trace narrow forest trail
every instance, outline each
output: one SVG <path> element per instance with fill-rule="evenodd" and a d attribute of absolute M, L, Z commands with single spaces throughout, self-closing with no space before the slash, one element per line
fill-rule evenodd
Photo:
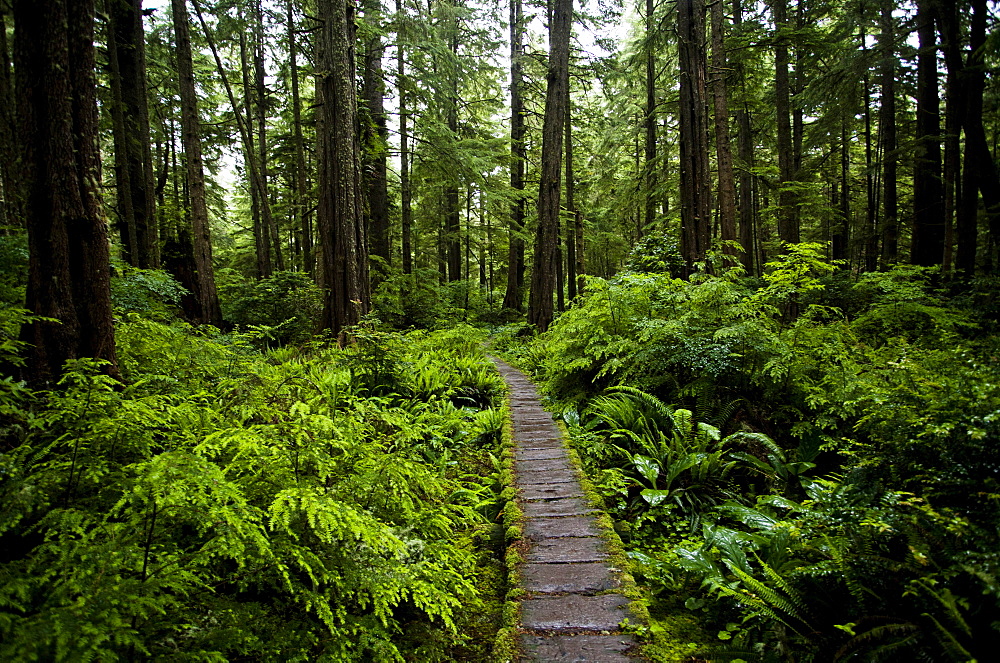
<path fill-rule="evenodd" d="M 526 592 L 520 606 L 520 641 L 523 661 L 611 663 L 637 661 L 624 653 L 636 643 L 629 635 L 618 633 L 620 622 L 627 617 L 634 619 L 628 610 L 626 597 L 616 591 L 620 585 L 616 570 L 611 565 L 605 542 L 599 535 L 595 512 L 586 500 L 577 474 L 566 451 L 564 435 L 552 418 L 541 406 L 536 388 L 521 372 L 498 360 L 493 359 L 510 390 L 511 414 L 515 447 L 515 476 L 519 505 L 524 515 L 523 536 L 527 546 L 520 572 L 520 586 Z"/>

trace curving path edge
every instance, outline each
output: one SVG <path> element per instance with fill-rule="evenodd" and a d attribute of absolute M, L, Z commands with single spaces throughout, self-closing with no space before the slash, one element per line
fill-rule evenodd
<path fill-rule="evenodd" d="M 626 597 L 615 591 L 620 585 L 616 570 L 611 566 L 605 542 L 599 535 L 594 509 L 588 503 L 564 445 L 564 436 L 550 414 L 542 408 L 536 388 L 520 371 L 495 358 L 491 358 L 509 387 L 511 416 L 515 449 L 514 467 L 519 505 L 524 515 L 523 537 L 527 547 L 520 573 L 520 586 L 526 593 L 520 604 L 520 643 L 523 661 L 568 662 L 636 663 L 625 653 L 637 643 L 628 635 L 618 633 L 620 621 L 631 615 Z"/>

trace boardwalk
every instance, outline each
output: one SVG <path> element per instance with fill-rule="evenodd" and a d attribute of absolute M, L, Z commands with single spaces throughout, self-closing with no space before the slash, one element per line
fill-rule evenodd
<path fill-rule="evenodd" d="M 520 505 L 525 517 L 523 534 L 528 546 L 520 576 L 526 596 L 521 603 L 521 645 L 524 661 L 625 663 L 637 661 L 624 654 L 634 643 L 630 636 L 617 633 L 619 623 L 629 615 L 626 598 L 615 591 L 619 585 L 615 570 L 610 565 L 604 541 L 599 537 L 594 511 L 585 499 L 576 473 L 563 446 L 563 435 L 550 416 L 540 405 L 536 389 L 522 373 L 498 360 L 494 360 L 510 389 L 515 456 L 515 471 Z"/>

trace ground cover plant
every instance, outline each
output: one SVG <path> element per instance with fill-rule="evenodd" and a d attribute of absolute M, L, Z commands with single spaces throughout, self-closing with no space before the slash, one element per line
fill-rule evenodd
<path fill-rule="evenodd" d="M 1000 586 L 997 582 L 1000 514 L 1000 366 L 991 289 L 965 285 L 952 294 L 935 270 L 908 266 L 856 277 L 824 259 L 819 245 L 789 245 L 760 280 L 748 280 L 736 269 L 681 280 L 660 272 L 624 272 L 612 280 L 590 279 L 584 300 L 559 317 L 549 332 L 519 344 L 516 329 L 498 337 L 510 356 L 535 372 L 570 429 L 590 475 L 603 494 L 651 598 L 653 658 L 672 640 L 657 617 L 685 615 L 704 628 L 697 649 L 712 660 L 777 661 L 838 660 L 987 660 L 1000 641 Z"/>
<path fill-rule="evenodd" d="M 122 383 L 103 374 L 99 361 L 73 362 L 54 389 L 31 391 L 8 377 L 2 390 L 3 444 L 0 456 L 0 656 L 5 660 L 243 660 L 304 661 L 485 660 L 495 625 L 487 584 L 502 584 L 502 567 L 490 546 L 491 520 L 501 509 L 494 456 L 502 420 L 498 410 L 502 382 L 481 356 L 479 331 L 459 326 L 451 331 L 399 333 L 359 327 L 344 348 L 328 341 L 268 350 L 267 330 L 227 332 L 155 320 L 122 310 L 117 330 Z M 15 334 L 21 312 L 7 311 L 5 359 L 17 362 Z"/>

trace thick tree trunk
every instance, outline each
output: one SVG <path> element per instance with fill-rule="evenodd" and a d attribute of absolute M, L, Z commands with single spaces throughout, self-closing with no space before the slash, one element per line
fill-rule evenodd
<path fill-rule="evenodd" d="M 792 188 L 795 177 L 795 169 L 792 136 L 788 41 L 788 36 L 784 33 L 788 30 L 787 15 L 787 0 L 772 0 L 772 12 L 776 30 L 774 51 L 775 73 L 775 103 L 777 123 L 777 133 L 776 140 L 779 171 L 779 187 L 778 234 L 780 241 L 794 243 L 799 242 L 799 230 L 798 215 L 795 208 L 796 198 Z"/>
<path fill-rule="evenodd" d="M 895 27 L 892 12 L 896 5 L 893 0 L 881 0 L 879 48 L 881 58 L 881 136 L 883 159 L 883 216 L 881 225 L 882 245 L 881 261 L 883 268 L 897 261 L 898 247 L 897 137 L 895 87 L 896 74 L 895 37 Z"/>
<path fill-rule="evenodd" d="M 188 14 L 185 0 L 172 0 L 173 20 L 175 34 L 181 108 L 182 143 L 184 147 L 191 221 L 191 230 L 195 273 L 192 293 L 199 308 L 192 317 L 196 323 L 219 325 L 222 321 L 214 277 L 211 240 L 206 199 L 206 192 L 200 136 L 200 125 L 193 73 L 193 67 Z"/>
<path fill-rule="evenodd" d="M 736 199 L 734 170 L 729 128 L 726 74 L 728 70 L 724 41 L 723 18 L 723 8 L 721 0 L 717 0 L 711 4 L 712 49 L 714 121 L 718 175 L 718 211 L 720 222 L 720 239 L 726 243 L 723 250 L 728 255 L 736 257 L 739 251 L 730 243 L 737 241 L 736 218 Z"/>
<path fill-rule="evenodd" d="M 979 190 L 989 225 L 989 245 L 994 249 L 1000 245 L 1000 177 L 988 142 L 984 124 L 984 94 L 986 86 L 986 67 L 983 53 L 986 46 L 987 24 L 989 11 L 986 0 L 972 0 L 972 17 L 970 25 L 970 49 L 966 67 L 964 86 L 966 93 L 966 105 L 963 126 L 965 136 L 967 169 L 971 166 L 973 177 L 969 183 L 974 189 L 970 196 L 975 196 L 975 189 Z M 988 254 L 989 262 L 993 260 L 992 251 Z"/>
<path fill-rule="evenodd" d="M 711 219 L 711 182 L 708 159 L 707 101 L 706 82 L 706 60 L 703 46 L 705 37 L 703 0 L 678 0 L 678 45 L 680 69 L 680 97 L 679 120 L 680 128 L 682 252 L 686 263 L 686 274 L 692 274 L 696 263 L 705 259 L 709 243 Z"/>
<path fill-rule="evenodd" d="M 913 196 L 914 210 L 911 246 L 911 263 L 918 265 L 929 266 L 942 264 L 944 252 L 945 220 L 942 176 L 940 110 L 938 83 L 937 48 L 932 0 L 917 0 L 917 30 L 919 41 L 917 77 L 916 144 L 914 160 L 914 191 Z"/>
<path fill-rule="evenodd" d="M 326 290 L 323 313 L 319 327 L 339 334 L 348 326 L 357 324 L 370 307 L 367 244 L 363 223 L 360 157 L 360 148 L 356 130 L 357 120 L 354 50 L 355 33 L 353 8 L 347 0 L 319 0 L 317 6 L 321 25 L 317 41 L 317 99 L 319 106 L 319 123 L 317 131 L 319 178 L 319 198 L 317 221 L 322 251 L 323 284 Z"/>
<path fill-rule="evenodd" d="M 129 239 L 128 262 L 142 268 L 156 267 L 158 263 L 158 245 L 155 217 L 154 179 L 151 154 L 145 59 L 145 40 L 142 19 L 142 0 L 108 0 L 108 54 L 112 69 L 111 84 L 113 95 L 112 113 L 114 120 L 115 166 L 119 189 L 119 209 L 127 225 L 126 235 Z"/>
<path fill-rule="evenodd" d="M 53 318 L 59 322 L 38 321 L 22 328 L 21 339 L 32 344 L 26 367 L 27 378 L 34 384 L 47 385 L 58 379 L 67 360 L 90 357 L 107 360 L 106 372 L 118 375 L 110 293 L 110 262 L 107 224 L 100 197 L 101 164 L 98 149 L 98 116 L 96 100 L 93 0 L 18 0 L 14 3 L 15 45 L 19 131 L 25 152 L 20 171 L 25 184 L 29 263 L 26 307 L 35 315 Z"/>
<path fill-rule="evenodd" d="M 390 264 L 389 221 L 386 150 L 382 147 L 387 144 L 388 132 L 384 107 L 384 85 L 382 59 L 385 48 L 380 35 L 374 34 L 365 45 L 363 94 L 370 118 L 369 131 L 374 130 L 374 134 L 366 138 L 365 144 L 373 147 L 377 153 L 365 150 L 363 171 L 366 175 L 365 189 L 367 194 L 368 232 L 371 254 L 382 259 L 385 265 L 379 272 L 383 272 Z M 370 25 L 375 26 L 380 22 L 382 8 L 379 0 L 365 0 L 363 7 L 366 19 Z"/>
<path fill-rule="evenodd" d="M 524 228 L 525 212 L 525 201 L 523 197 L 526 150 L 524 139 L 525 130 L 523 101 L 522 97 L 523 89 L 522 67 L 523 47 L 522 5 L 520 0 L 510 0 L 511 108 L 511 154 L 510 185 L 516 198 L 511 206 L 509 232 L 508 275 L 503 307 L 520 311 L 522 307 L 522 293 L 524 285 L 525 261 L 524 250 L 525 244 L 521 234 Z"/>
<path fill-rule="evenodd" d="M 554 319 L 553 296 L 556 284 L 556 262 L 558 258 L 558 235 L 563 134 L 565 129 L 566 101 L 567 97 L 569 48 L 573 10 L 573 0 L 553 0 L 551 18 L 549 24 L 549 60 L 542 142 L 542 157 L 538 206 L 538 224 L 534 247 L 534 258 L 527 321 L 544 333 Z"/>

